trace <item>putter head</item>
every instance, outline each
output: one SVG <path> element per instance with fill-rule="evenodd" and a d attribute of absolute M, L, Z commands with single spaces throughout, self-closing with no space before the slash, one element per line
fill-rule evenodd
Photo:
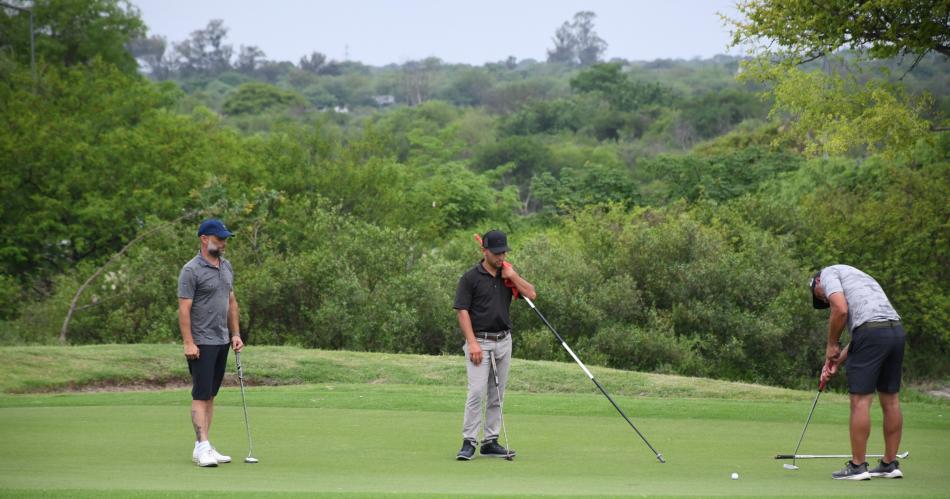
<path fill-rule="evenodd" d="M 791 464 L 785 463 L 784 465 L 783 463 L 783 468 L 787 470 L 797 470 L 800 468 L 799 467 L 793 464 Z"/>
<path fill-rule="evenodd" d="M 254 464 L 259 462 L 260 461 L 256 458 L 249 456 L 244 459 L 244 461 L 245 463 L 250 464 Z"/>
<path fill-rule="evenodd" d="M 505 458 L 508 461 L 513 461 L 514 457 L 510 455 L 506 455 Z"/>
<path fill-rule="evenodd" d="M 663 454 L 657 454 L 656 456 L 659 462 L 665 464 L 666 462 L 662 455 Z"/>

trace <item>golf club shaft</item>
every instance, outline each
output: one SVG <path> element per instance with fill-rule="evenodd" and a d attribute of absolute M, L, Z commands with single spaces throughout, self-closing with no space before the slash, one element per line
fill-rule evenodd
<path fill-rule="evenodd" d="M 500 392 L 500 385 L 498 377 L 496 359 L 494 350 L 489 350 L 490 365 L 496 388 L 496 395 L 499 401 L 499 406 L 500 418 L 505 440 L 506 457 L 510 457 L 510 443 L 504 420 L 503 409 L 503 401 Z"/>
<path fill-rule="evenodd" d="M 788 459 L 816 459 L 833 458 L 837 459 L 844 458 L 851 458 L 852 454 L 806 454 L 802 455 L 784 454 L 779 454 L 775 456 L 775 460 Z M 905 451 L 896 455 L 897 458 L 904 459 L 909 456 L 909 451 Z M 885 456 L 882 454 L 866 454 L 865 457 L 876 458 L 881 458 Z"/>
<path fill-rule="evenodd" d="M 249 452 L 248 454 L 249 458 L 252 454 L 252 443 L 246 402 L 244 385 L 243 370 L 240 358 L 240 352 L 236 352 L 235 355 L 236 366 L 237 368 L 240 386 L 245 423 L 248 441 Z"/>
<path fill-rule="evenodd" d="M 814 400 L 813 404 L 809 413 L 802 431 L 797 445 L 793 455 L 797 455 L 803 439 L 806 430 L 808 426 L 817 405 L 817 403 L 822 392 L 823 385 L 821 386 L 818 391 Z M 794 463 L 794 457 L 793 459 L 793 465 Z"/>
<path fill-rule="evenodd" d="M 537 308 L 533 302 L 527 296 L 521 296 L 530 307 L 558 339 L 562 346 L 609 401 L 624 419 L 650 449 L 653 452 L 660 463 L 665 463 L 663 456 L 652 446 L 646 438 L 608 393 L 568 345 L 562 337 Z"/>

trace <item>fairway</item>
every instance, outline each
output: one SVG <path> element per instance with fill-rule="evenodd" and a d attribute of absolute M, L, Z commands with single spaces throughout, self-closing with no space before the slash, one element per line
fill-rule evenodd
<path fill-rule="evenodd" d="M 840 483 L 828 477 L 844 460 L 799 460 L 800 471 L 786 471 L 772 455 L 792 451 L 809 407 L 807 402 L 620 397 L 616 399 L 669 463 L 661 465 L 603 397 L 596 394 L 537 394 L 511 391 L 508 396 L 506 419 L 513 447 L 519 453 L 514 462 L 485 458 L 456 462 L 464 390 L 459 387 L 355 384 L 315 384 L 294 386 L 249 388 L 248 401 L 256 456 L 262 461 L 254 466 L 241 462 L 247 450 L 238 389 L 224 388 L 217 401 L 212 437 L 218 449 L 233 456 L 234 462 L 205 470 L 192 465 L 187 389 L 149 391 L 0 396 L 0 436 L 7 452 L 0 454 L 0 495 L 13 496 L 127 497 L 132 496 L 190 496 L 196 493 L 268 497 L 276 493 L 306 496 L 317 494 L 435 496 L 486 495 L 509 496 L 657 496 L 945 496 L 950 485 L 944 465 L 950 461 L 950 425 L 945 404 L 905 403 L 905 437 L 902 447 L 912 454 L 902 465 L 907 479 Z M 841 397 L 819 403 L 801 451 L 812 453 L 846 453 L 846 405 Z M 881 444 L 879 416 L 875 415 L 871 446 L 876 450 Z M 732 471 L 740 473 L 740 480 L 730 480 Z"/>

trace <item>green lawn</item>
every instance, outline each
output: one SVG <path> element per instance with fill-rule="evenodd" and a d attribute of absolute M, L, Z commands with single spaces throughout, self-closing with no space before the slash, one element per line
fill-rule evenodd
<path fill-rule="evenodd" d="M 669 463 L 661 464 L 592 385 L 573 393 L 510 391 L 505 412 L 512 445 L 519 453 L 514 462 L 480 457 L 471 462 L 456 462 L 464 392 L 459 379 L 445 384 L 347 383 L 327 382 L 288 386 L 253 386 L 247 391 L 257 465 L 240 462 L 247 451 L 239 391 L 232 386 L 221 389 L 211 435 L 217 447 L 235 458 L 235 462 L 212 469 L 199 469 L 190 462 L 192 442 L 186 388 L 140 391 L 0 395 L 0 496 L 134 497 L 139 496 L 249 495 L 263 497 L 316 494 L 434 496 L 486 495 L 661 496 L 947 496 L 950 486 L 946 466 L 950 459 L 950 403 L 916 400 L 905 404 L 905 436 L 902 448 L 912 453 L 902 464 L 907 479 L 841 483 L 828 477 L 844 460 L 799 460 L 800 471 L 787 471 L 771 456 L 792 451 L 815 393 L 786 391 L 774 396 L 742 398 L 622 395 L 615 398 Z M 801 450 L 810 453 L 842 453 L 847 451 L 847 401 L 842 395 L 822 396 Z M 546 366 L 515 360 L 516 365 L 530 380 L 540 376 Z M 875 414 L 871 448 L 881 447 L 879 414 Z M 590 383 L 575 366 L 563 372 Z M 697 379 L 695 384 L 711 387 L 719 382 Z M 250 351 L 244 362 L 253 380 Z M 736 482 L 728 477 L 733 471 L 741 475 Z M 557 373 L 567 367 L 549 363 Z M 718 391 L 729 392 L 727 382 Z"/>

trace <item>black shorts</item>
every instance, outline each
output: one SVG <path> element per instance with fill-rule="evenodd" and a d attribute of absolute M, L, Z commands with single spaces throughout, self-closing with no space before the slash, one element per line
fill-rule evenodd
<path fill-rule="evenodd" d="M 876 391 L 883 393 L 896 393 L 900 391 L 905 340 L 905 335 L 901 322 L 891 321 L 892 322 L 870 323 L 861 325 L 852 332 L 852 338 L 846 363 L 849 391 L 853 394 L 870 394 Z"/>
<path fill-rule="evenodd" d="M 222 345 L 198 345 L 200 354 L 198 359 L 189 359 L 188 364 L 193 383 L 192 394 L 193 400 L 209 400 L 217 395 L 223 379 L 227 364 L 227 358 L 230 344 Z"/>

